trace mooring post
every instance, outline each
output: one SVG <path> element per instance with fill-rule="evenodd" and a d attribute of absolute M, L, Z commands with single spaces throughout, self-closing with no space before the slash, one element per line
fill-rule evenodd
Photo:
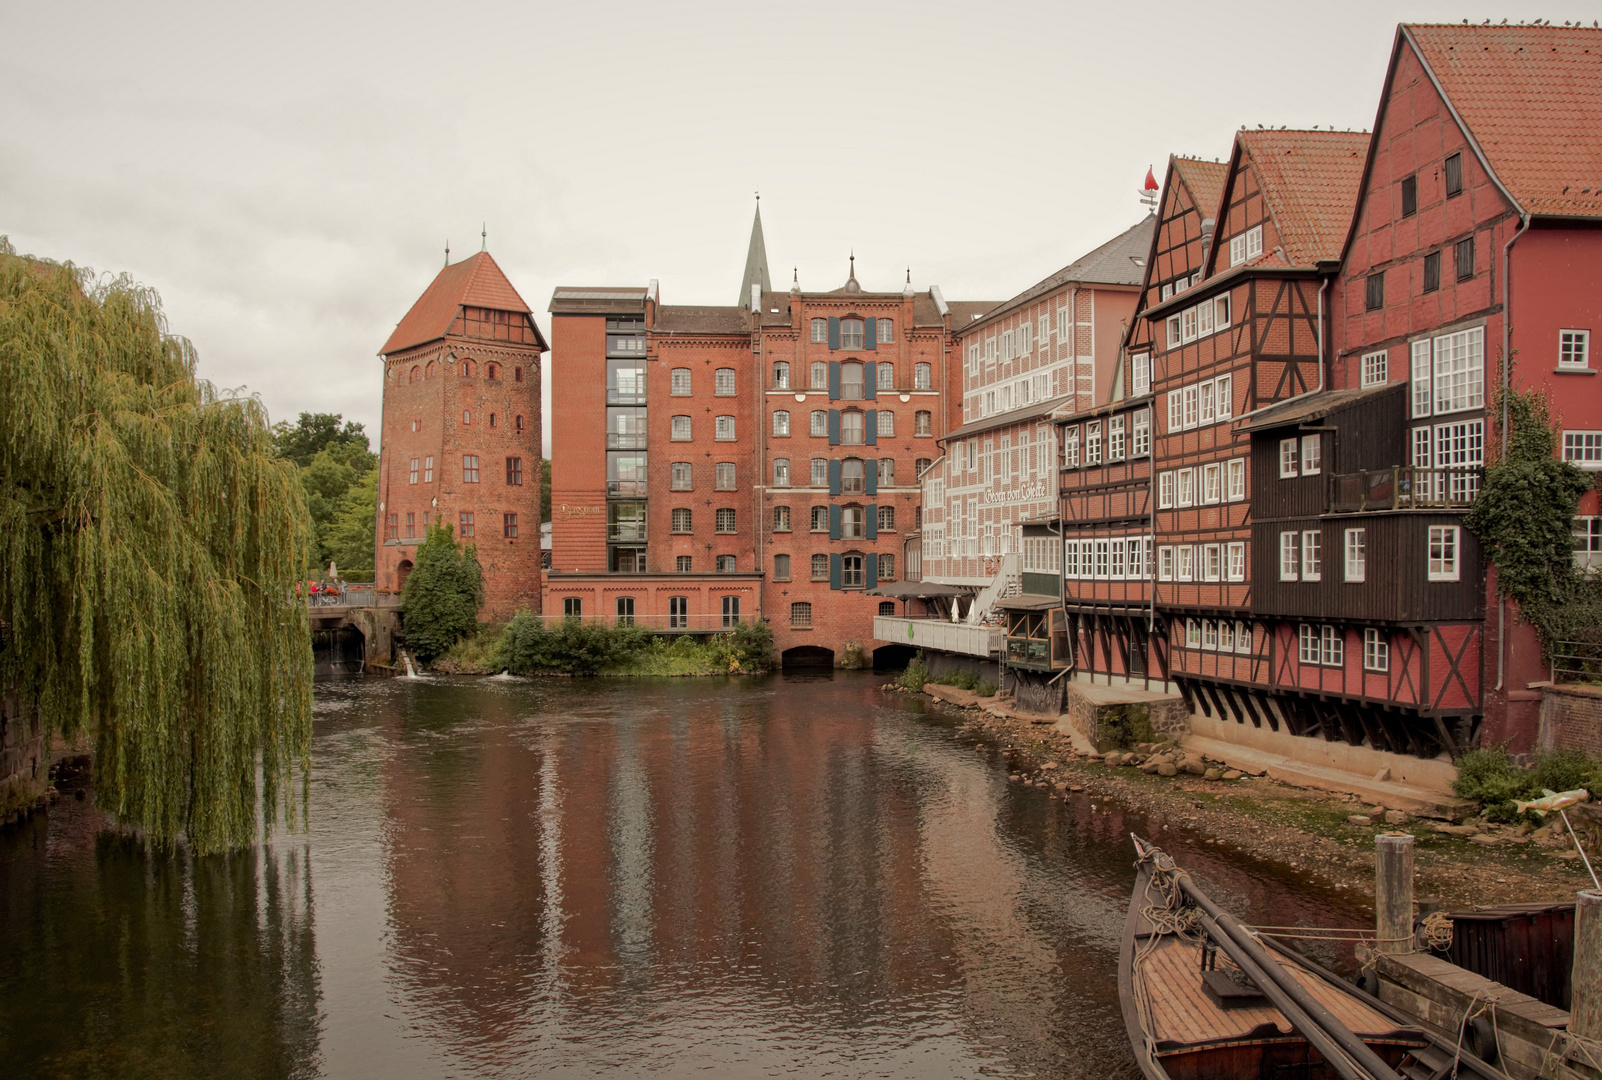
<path fill-rule="evenodd" d="M 1602 890 L 1584 890 L 1577 893 L 1573 962 L 1571 984 L 1572 989 L 1569 1033 L 1594 1040 L 1602 1040 Z"/>
<path fill-rule="evenodd" d="M 1414 837 L 1406 834 L 1383 834 L 1376 836 L 1376 877 L 1375 900 L 1376 922 L 1376 951 L 1388 953 L 1407 953 L 1413 951 L 1413 891 Z"/>

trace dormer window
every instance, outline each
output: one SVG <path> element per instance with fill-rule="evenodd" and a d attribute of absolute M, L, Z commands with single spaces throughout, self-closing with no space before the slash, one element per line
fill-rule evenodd
<path fill-rule="evenodd" d="M 840 348 L 848 350 L 865 348 L 865 322 L 860 319 L 841 319 L 840 324 Z"/>

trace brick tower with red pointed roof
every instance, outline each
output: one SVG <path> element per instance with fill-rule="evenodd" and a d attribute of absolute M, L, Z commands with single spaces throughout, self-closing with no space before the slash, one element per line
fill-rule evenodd
<path fill-rule="evenodd" d="M 484 582 L 484 618 L 505 618 L 522 607 L 540 611 L 541 397 L 540 362 L 547 345 L 526 304 L 487 251 L 443 268 L 397 326 L 379 353 L 385 362 L 375 566 L 377 588 L 400 592 L 429 524 L 446 523 L 462 541 L 476 545 Z"/>

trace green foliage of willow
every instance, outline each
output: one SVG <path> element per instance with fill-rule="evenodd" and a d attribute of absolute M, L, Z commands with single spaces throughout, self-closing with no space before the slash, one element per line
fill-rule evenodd
<path fill-rule="evenodd" d="M 330 560 L 335 562 L 342 578 L 371 575 L 374 569 L 375 546 L 374 541 L 377 510 L 377 471 L 375 467 L 350 484 L 339 500 L 322 542 Z"/>
<path fill-rule="evenodd" d="M 1580 639 L 1595 634 L 1602 625 L 1602 583 L 1578 570 L 1573 563 L 1573 521 L 1582 495 L 1592 485 L 1589 477 L 1571 463 L 1557 458 L 1557 437 L 1543 397 L 1535 391 L 1507 392 L 1509 426 L 1506 455 L 1486 468 L 1483 487 L 1463 523 L 1479 540 L 1496 568 L 1498 591 L 1516 602 L 1522 615 L 1536 628 L 1545 649 L 1555 641 Z"/>
<path fill-rule="evenodd" d="M 424 664 L 445 653 L 459 641 L 476 631 L 478 609 L 483 604 L 482 572 L 476 557 L 476 545 L 468 545 L 465 549 L 455 541 L 450 526 L 430 525 L 424 542 L 416 549 L 413 566 L 401 593 L 405 644 Z"/>
<path fill-rule="evenodd" d="M 37 708 L 48 730 L 93 736 L 96 802 L 158 843 L 184 838 L 198 854 L 250 844 L 280 810 L 294 822 L 293 778 L 309 776 L 312 657 L 305 609 L 291 591 L 308 563 L 309 524 L 294 466 L 275 457 L 265 412 L 257 400 L 223 397 L 196 375 L 190 344 L 168 333 L 156 294 L 124 278 L 104 284 L 82 269 L 21 257 L 0 237 L 0 683 Z"/>

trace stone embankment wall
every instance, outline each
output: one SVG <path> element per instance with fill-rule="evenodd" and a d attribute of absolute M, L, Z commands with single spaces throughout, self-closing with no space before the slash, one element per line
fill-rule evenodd
<path fill-rule="evenodd" d="M 1543 751 L 1578 750 L 1594 758 L 1602 758 L 1602 686 L 1575 684 L 1543 686 L 1539 717 L 1538 747 Z"/>
<path fill-rule="evenodd" d="M 1101 752 L 1127 748 L 1141 742 L 1158 742 L 1167 739 L 1177 740 L 1190 731 L 1189 714 L 1181 698 L 1147 694 L 1138 695 L 1150 700 L 1107 700 L 1106 696 L 1088 694 L 1080 684 L 1069 682 L 1067 689 L 1067 714 L 1071 725 Z"/>
<path fill-rule="evenodd" d="M 15 813 L 34 804 L 47 788 L 49 766 L 37 717 L 21 708 L 21 704 L 15 694 L 0 694 L 0 823 L 8 822 Z"/>

